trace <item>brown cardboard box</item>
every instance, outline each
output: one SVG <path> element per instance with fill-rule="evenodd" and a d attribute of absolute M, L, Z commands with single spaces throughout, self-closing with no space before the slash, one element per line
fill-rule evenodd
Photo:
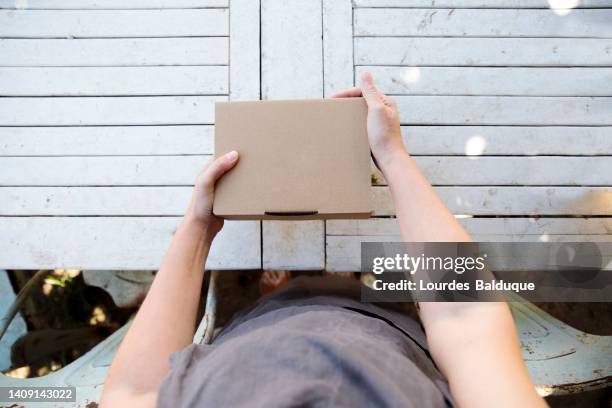
<path fill-rule="evenodd" d="M 217 183 L 213 211 L 216 215 L 230 219 L 302 219 L 367 218 L 371 215 L 370 192 L 370 153 L 366 130 L 367 105 L 362 98 L 276 101 L 228 102 L 216 103 L 215 124 L 215 155 L 219 156 L 235 149 L 241 154 L 237 166 Z"/>

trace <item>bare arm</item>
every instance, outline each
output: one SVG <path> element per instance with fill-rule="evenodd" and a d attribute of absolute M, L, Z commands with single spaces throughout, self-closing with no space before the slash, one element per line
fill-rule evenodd
<path fill-rule="evenodd" d="M 536 393 L 520 354 L 520 347 L 511 314 L 506 303 L 457 303 L 427 302 L 420 304 L 420 315 L 426 331 L 431 354 L 438 365 L 449 381 L 453 396 L 460 407 L 490 407 L 493 401 L 500 407 L 542 407 L 547 405 Z M 368 136 L 373 154 L 391 190 L 403 240 L 410 242 L 468 242 L 472 239 L 446 207 L 404 147 L 400 131 L 400 124 L 395 99 L 386 96 L 377 90 L 370 74 L 365 74 L 360 88 L 353 88 L 335 95 L 337 97 L 364 96 L 368 104 Z"/>
<path fill-rule="evenodd" d="M 150 290 L 146 297 L 116 355 L 105 382 L 101 405 L 105 407 L 130 406 L 135 407 L 151 407 L 155 406 L 159 385 L 169 371 L 168 360 L 170 353 L 179 351 L 191 343 L 195 332 L 196 318 L 205 263 L 213 238 L 223 226 L 223 220 L 212 215 L 212 208 L 214 185 L 217 179 L 234 166 L 237 161 L 237 153 L 233 158 L 228 154 L 208 163 L 197 179 L 192 200 L 187 212 L 178 228 Z"/>

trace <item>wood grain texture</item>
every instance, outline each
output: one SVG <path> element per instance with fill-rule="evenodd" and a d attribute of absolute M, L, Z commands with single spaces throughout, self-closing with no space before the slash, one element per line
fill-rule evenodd
<path fill-rule="evenodd" d="M 0 10 L 0 37 L 11 38 L 89 38 L 156 37 L 211 36 L 227 36 L 229 32 L 228 9 L 192 9 L 182 10 L 178 9 L 140 10 L 24 10 L 17 11 L 9 10 Z"/>
<path fill-rule="evenodd" d="M 230 40 L 230 100 L 260 100 L 260 68 L 261 64 L 260 57 L 260 0 L 233 0 L 230 10 L 231 29 Z"/>
<path fill-rule="evenodd" d="M 354 39 L 355 49 L 355 61 L 357 65 L 463 66 L 612 66 L 612 39 L 560 38 L 448 38 L 358 37 Z"/>
<path fill-rule="evenodd" d="M 612 215 L 612 187 L 463 187 L 454 187 L 436 187 L 436 191 L 451 212 L 455 214 L 487 216 L 510 215 Z M 372 199 L 375 216 L 391 216 L 396 214 L 393 199 L 387 187 L 372 187 Z"/>
<path fill-rule="evenodd" d="M 167 65 L 228 65 L 228 37 L 204 37 L 202 38 L 146 38 L 122 39 L 0 39 L 0 66 L 144 66 Z"/>
<path fill-rule="evenodd" d="M 193 185 L 197 173 L 212 156 L 104 156 L 82 157 L 0 157 L 0 168 L 8 170 L 0 173 L 0 185 L 67 186 L 76 186 L 80 185 L 93 186 L 166 185 Z"/>
<path fill-rule="evenodd" d="M 175 216 L 181 216 L 187 207 L 193 187 L 171 186 L 120 186 L 103 187 L 0 187 L 0 216 Z M 502 215 L 522 216 L 557 215 L 612 216 L 612 188 L 604 187 L 437 187 L 436 191 L 452 213 L 463 215 L 493 216 Z M 373 216 L 395 216 L 394 203 L 387 187 L 372 187 Z M 292 227 L 293 224 L 304 225 L 304 229 L 312 229 L 317 222 L 303 223 L 282 222 L 274 223 L 265 222 L 265 230 L 277 236 L 279 240 L 287 239 L 291 241 L 300 233 L 300 227 Z M 274 253 L 267 256 L 270 262 L 279 255 L 271 249 Z"/>
<path fill-rule="evenodd" d="M 320 1 L 309 1 L 295 2 L 284 0 L 261 0 L 262 11 L 261 18 L 261 41 L 262 53 L 261 57 L 262 71 L 262 99 L 318 98 L 323 96 L 322 15 L 322 5 Z"/>
<path fill-rule="evenodd" d="M 228 66 L 164 66 L 161 67 L 0 67 L 0 96 L 105 96 L 162 95 L 211 95 L 228 94 Z"/>
<path fill-rule="evenodd" d="M 204 155 L 213 154 L 213 125 L 181 125 L 179 126 L 115 126 L 93 127 L 0 127 L 0 156 L 99 156 L 106 155 L 110 156 L 135 155 Z"/>
<path fill-rule="evenodd" d="M 612 38 L 612 9 L 582 9 L 574 10 L 564 16 L 560 16 L 549 10 L 517 9 L 408 9 L 365 8 L 354 10 L 354 28 L 355 36 L 409 36 L 426 37 L 430 36 L 455 37 L 562 37 L 577 38 L 581 37 L 602 38 Z"/>
<path fill-rule="evenodd" d="M 339 91 L 354 86 L 353 63 L 353 31 L 352 20 L 353 12 L 351 0 L 323 0 L 323 62 L 324 96 L 328 97 Z"/>
<path fill-rule="evenodd" d="M 612 0 L 583 0 L 576 2 L 540 0 L 506 0 L 502 1 L 496 0 L 353 0 L 355 8 L 364 7 L 387 7 L 410 8 L 419 8 L 423 7 L 436 8 L 491 8 L 495 9 L 502 8 L 523 8 L 532 9 L 536 8 L 545 9 L 558 8 L 563 9 L 569 6 L 571 11 L 572 8 L 605 8 L 612 7 Z"/>
<path fill-rule="evenodd" d="M 608 156 L 596 157 L 556 157 L 552 156 L 532 157 L 499 157 L 477 156 L 468 157 L 450 156 L 439 157 L 431 156 L 421 156 L 414 158 L 421 169 L 432 185 L 470 185 L 474 186 L 483 185 L 539 185 L 543 186 L 566 185 L 584 185 L 605 186 L 612 185 L 612 176 L 607 169 L 612 168 L 612 157 Z M 373 176 L 373 184 L 382 185 L 386 184 L 381 173 L 374 169 Z"/>
<path fill-rule="evenodd" d="M 172 237 L 182 217 L 0 217 L 0 230 L 4 232 L 0 236 L 0 265 L 7 269 L 42 269 L 65 268 L 96 270 L 151 270 L 158 269 Z M 213 243 L 206 265 L 206 269 L 257 269 L 261 267 L 261 261 L 259 241 L 260 223 L 252 221 L 228 221 Z"/>
<path fill-rule="evenodd" d="M 386 94 L 429 95 L 477 95 L 536 96 L 612 96 L 612 68 L 569 68 L 469 67 L 395 67 L 359 66 L 355 69 L 357 78 L 367 71 L 372 73 L 380 90 Z"/>
<path fill-rule="evenodd" d="M 579 127 L 535 126 L 531 127 L 519 126 L 402 126 L 403 141 L 411 155 L 458 155 L 462 156 L 497 155 L 514 155 L 519 156 L 542 155 L 558 155 L 579 156 L 612 155 L 612 127 Z"/>
<path fill-rule="evenodd" d="M 110 156 L 38 157 L 0 157 L 0 167 L 7 170 L 0 173 L 0 185 L 60 186 L 101 185 L 191 185 L 198 170 L 210 157 L 205 155 L 177 156 Z M 607 186 L 612 184 L 612 173 L 608 171 L 612 163 L 612 156 L 594 157 L 501 157 L 422 156 L 414 158 L 432 185 L 451 186 L 457 185 L 474 186 L 517 186 L 522 185 L 547 186 Z M 381 175 L 375 173 L 373 183 L 384 186 L 385 182 Z"/>
<path fill-rule="evenodd" d="M 0 8 L 24 10 L 45 9 L 94 9 L 98 10 L 103 9 L 139 9 L 194 8 L 217 7 L 229 7 L 229 0 L 26 0 L 0 0 Z"/>
<path fill-rule="evenodd" d="M 227 96 L 164 96 L 162 97 L 76 97 L 66 98 L 62 97 L 24 98 L 20 97 L 8 98 L 0 98 L 0 126 L 36 126 L 95 125 L 135 125 L 212 124 L 214 120 L 214 102 L 227 100 Z"/>
<path fill-rule="evenodd" d="M 397 103 L 402 124 L 445 125 L 519 125 L 523 126 L 536 125 L 570 125 L 574 126 L 607 125 L 612 125 L 612 97 L 515 97 L 493 96 L 397 96 Z"/>

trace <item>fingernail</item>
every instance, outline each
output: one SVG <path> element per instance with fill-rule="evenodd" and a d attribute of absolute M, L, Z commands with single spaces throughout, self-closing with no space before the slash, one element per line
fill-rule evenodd
<path fill-rule="evenodd" d="M 227 152 L 226 157 L 227 161 L 232 162 L 233 162 L 238 158 L 238 154 L 236 151 L 232 151 L 228 153 Z"/>

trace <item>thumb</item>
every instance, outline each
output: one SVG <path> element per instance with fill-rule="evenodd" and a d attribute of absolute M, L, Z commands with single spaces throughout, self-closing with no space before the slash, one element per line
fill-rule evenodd
<path fill-rule="evenodd" d="M 380 93 L 374 84 L 374 81 L 371 72 L 366 72 L 362 75 L 360 87 L 363 95 L 367 102 L 368 106 L 372 106 L 372 104 L 380 103 L 381 101 Z"/>
<path fill-rule="evenodd" d="M 220 177 L 235 166 L 237 162 L 239 157 L 238 152 L 234 151 L 228 153 L 217 158 L 204 170 L 202 180 L 203 186 L 208 190 L 213 190 L 216 182 Z"/>

